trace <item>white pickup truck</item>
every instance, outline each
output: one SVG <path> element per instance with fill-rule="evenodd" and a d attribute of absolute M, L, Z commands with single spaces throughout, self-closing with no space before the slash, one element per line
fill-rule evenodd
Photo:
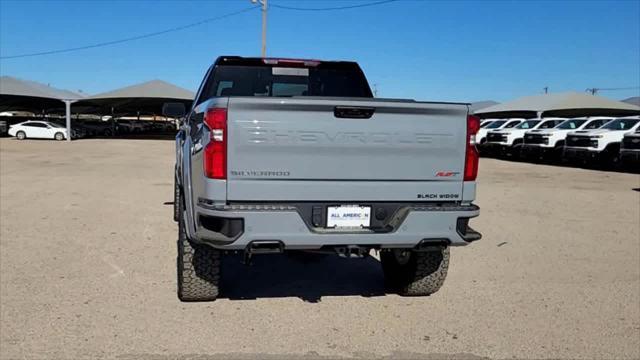
<path fill-rule="evenodd" d="M 598 161 L 604 165 L 616 165 L 619 161 L 620 145 L 626 133 L 632 132 L 640 127 L 640 116 L 618 118 L 609 122 L 600 128 L 592 130 L 583 130 L 571 132 L 567 136 L 564 148 L 564 160 L 572 162 L 586 162 L 592 160 Z"/>
<path fill-rule="evenodd" d="M 599 128 L 614 118 L 609 117 L 590 117 L 588 118 L 578 118 L 568 119 L 552 129 L 536 129 L 525 132 L 524 141 L 520 154 L 523 158 L 535 160 L 550 158 L 557 160 L 561 159 L 567 134 L 573 131 L 582 130 L 591 130 Z"/>
<path fill-rule="evenodd" d="M 484 147 L 488 152 L 494 155 L 518 156 L 524 140 L 524 136 L 527 131 L 533 129 L 551 129 L 558 125 L 566 119 L 562 118 L 536 118 L 534 119 L 529 119 L 510 129 L 501 129 L 489 131 L 487 135 L 487 141 Z"/>
<path fill-rule="evenodd" d="M 622 164 L 630 166 L 629 168 L 637 171 L 640 170 L 640 128 L 636 128 L 635 132 L 625 134 L 621 146 L 620 152 L 620 156 Z"/>
<path fill-rule="evenodd" d="M 485 122 L 478 132 L 476 136 L 476 142 L 481 148 L 487 141 L 487 135 L 489 131 L 500 129 L 508 129 L 513 128 L 522 123 L 526 119 L 496 119 L 491 121 Z"/>

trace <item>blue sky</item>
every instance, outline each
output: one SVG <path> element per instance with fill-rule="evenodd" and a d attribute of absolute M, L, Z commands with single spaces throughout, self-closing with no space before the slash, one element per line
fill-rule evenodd
<path fill-rule="evenodd" d="M 304 12 L 270 8 L 268 25 L 268 56 L 357 60 L 373 85 L 377 84 L 379 96 L 454 101 L 496 100 L 501 101 L 542 92 L 546 85 L 553 92 L 600 88 L 640 86 L 640 1 L 421 1 L 395 2 L 372 7 L 328 12 Z M 55 55 L 0 60 L 0 73 L 50 84 L 54 86 L 93 94 L 144 81 L 159 78 L 193 90 L 197 88 L 206 69 L 218 55 L 260 56 L 261 13 L 257 9 L 233 17 L 173 33 L 111 46 Z M 0 1 L 0 55 L 5 56 L 86 45 L 163 30 L 250 7 L 250 0 L 212 1 Z M 302 7 L 326 7 L 366 3 L 371 1 L 339 0 L 268 0 L 273 4 Z M 640 95 L 640 89 L 600 93 L 615 100 Z"/>

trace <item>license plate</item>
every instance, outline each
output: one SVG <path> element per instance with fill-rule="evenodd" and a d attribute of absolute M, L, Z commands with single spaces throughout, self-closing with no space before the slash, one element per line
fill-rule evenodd
<path fill-rule="evenodd" d="M 369 227 L 370 225 L 371 206 L 347 205 L 343 205 L 341 206 L 331 206 L 327 207 L 327 228 L 356 228 Z"/>

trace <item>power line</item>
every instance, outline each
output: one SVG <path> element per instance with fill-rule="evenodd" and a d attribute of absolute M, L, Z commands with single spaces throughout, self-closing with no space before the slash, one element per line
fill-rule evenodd
<path fill-rule="evenodd" d="M 6 56 L 0 56 L 0 59 L 12 59 L 47 55 L 72 52 L 77 51 L 113 45 L 138 40 L 153 37 L 172 32 L 175 32 L 205 24 L 211 22 L 224 19 L 250 11 L 260 7 L 260 5 L 250 7 L 234 12 L 215 17 L 209 18 L 196 22 L 160 31 L 145 34 L 127 38 L 88 45 L 70 48 L 22 54 Z"/>
<path fill-rule="evenodd" d="M 282 5 L 274 4 L 270 4 L 270 8 L 271 7 L 288 10 L 305 11 L 324 11 L 341 10 L 357 8 L 367 7 L 385 4 L 387 3 L 396 2 L 400 0 L 382 0 L 380 1 L 371 2 L 369 3 L 352 5 L 336 7 L 314 8 L 306 8 L 294 7 Z"/>
<path fill-rule="evenodd" d="M 640 89 L 640 86 L 637 86 L 633 87 L 627 87 L 607 88 L 588 88 L 584 91 L 589 92 L 593 95 L 600 91 L 612 91 L 627 90 L 631 90 Z"/>
<path fill-rule="evenodd" d="M 196 22 L 185 25 L 150 33 L 122 39 L 104 42 L 88 45 L 69 48 L 13 55 L 5 56 L 0 56 L 0 60 L 14 59 L 39 56 L 56 54 L 72 52 L 114 45 L 157 36 L 168 33 L 175 32 L 202 25 L 211 22 L 223 19 L 237 15 L 262 7 L 262 5 L 257 5 L 234 12 L 215 17 L 209 18 Z M 336 7 L 316 8 L 303 8 L 274 4 L 269 5 L 279 9 L 301 11 L 323 11 L 342 10 L 366 7 L 374 6 L 399 1 L 401 0 L 381 0 L 368 3 Z"/>

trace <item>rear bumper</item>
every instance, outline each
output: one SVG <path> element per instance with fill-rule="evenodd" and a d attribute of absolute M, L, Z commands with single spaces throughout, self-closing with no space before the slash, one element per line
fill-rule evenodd
<path fill-rule="evenodd" d="M 479 215 L 479 208 L 474 205 L 461 206 L 457 205 L 446 205 L 436 206 L 425 204 L 408 204 L 389 216 L 389 223 L 394 225 L 384 231 L 367 229 L 359 230 L 337 230 L 313 226 L 308 218 L 311 214 L 303 214 L 297 207 L 285 204 L 205 206 L 199 203 L 196 207 L 196 230 L 194 242 L 206 244 L 220 249 L 231 250 L 243 250 L 253 241 L 280 241 L 286 249 L 318 249 L 324 246 L 359 245 L 380 248 L 412 248 L 423 242 L 436 241 L 455 246 L 466 245 L 473 241 L 480 239 L 481 235 L 468 226 L 468 220 Z"/>

